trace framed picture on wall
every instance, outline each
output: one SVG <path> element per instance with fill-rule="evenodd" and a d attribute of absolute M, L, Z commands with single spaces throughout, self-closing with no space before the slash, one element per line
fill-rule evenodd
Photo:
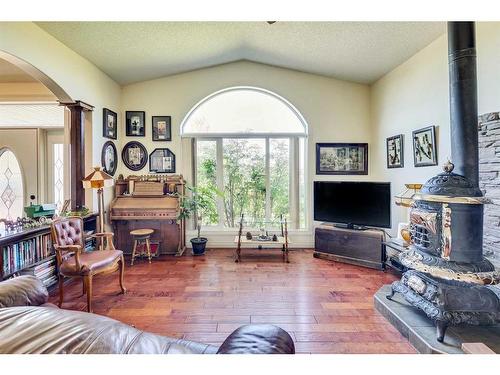
<path fill-rule="evenodd" d="M 109 109 L 105 108 L 103 108 L 103 137 L 116 140 L 117 138 L 117 113 L 114 112 Z"/>
<path fill-rule="evenodd" d="M 175 173 L 175 155 L 167 148 L 157 148 L 150 154 L 149 159 L 149 168 L 150 172 L 157 173 Z"/>
<path fill-rule="evenodd" d="M 145 136 L 145 111 L 126 111 L 126 136 Z"/>
<path fill-rule="evenodd" d="M 118 159 L 116 147 L 112 141 L 107 141 L 103 146 L 101 154 L 101 164 L 104 172 L 112 176 L 116 173 Z"/>
<path fill-rule="evenodd" d="M 404 167 L 404 141 L 403 134 L 399 134 L 386 139 L 387 166 L 387 168 L 400 168 Z"/>
<path fill-rule="evenodd" d="M 152 116 L 152 141 L 171 141 L 171 116 Z"/>
<path fill-rule="evenodd" d="M 435 130 L 435 126 L 431 126 L 413 131 L 412 137 L 413 139 L 413 145 L 414 165 L 415 167 L 434 166 L 438 164 L 437 151 Z"/>
<path fill-rule="evenodd" d="M 148 158 L 147 150 L 140 142 L 132 141 L 127 143 L 124 147 L 122 151 L 122 160 L 127 167 L 128 168 L 134 171 L 137 171 L 141 169 L 146 165 Z"/>
<path fill-rule="evenodd" d="M 323 175 L 368 175 L 368 143 L 316 143 L 316 174 Z"/>

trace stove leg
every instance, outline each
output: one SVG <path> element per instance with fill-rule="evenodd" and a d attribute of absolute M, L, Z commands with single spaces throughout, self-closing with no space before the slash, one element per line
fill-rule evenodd
<path fill-rule="evenodd" d="M 390 294 L 386 295 L 386 297 L 388 300 L 392 300 L 393 295 L 394 297 L 395 291 L 392 287 Z"/>
<path fill-rule="evenodd" d="M 446 330 L 448 326 L 448 323 L 443 321 L 438 321 L 440 320 L 436 321 L 437 335 L 437 341 L 439 342 L 443 342 Z"/>

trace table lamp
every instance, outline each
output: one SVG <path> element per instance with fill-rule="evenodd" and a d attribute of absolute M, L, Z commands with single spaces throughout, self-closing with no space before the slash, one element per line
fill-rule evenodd
<path fill-rule="evenodd" d="M 419 183 L 408 183 L 410 184 L 405 184 L 405 190 L 395 196 L 396 199 L 395 204 L 399 206 L 407 207 L 407 208 L 412 206 L 414 196 L 418 193 L 423 185 Z"/>
<path fill-rule="evenodd" d="M 104 210 L 103 187 L 110 187 L 114 185 L 114 181 L 113 177 L 102 171 L 100 167 L 94 167 L 94 171 L 82 180 L 84 189 L 92 188 L 93 189 L 97 189 L 98 199 L 99 228 L 100 233 L 104 232 Z"/>

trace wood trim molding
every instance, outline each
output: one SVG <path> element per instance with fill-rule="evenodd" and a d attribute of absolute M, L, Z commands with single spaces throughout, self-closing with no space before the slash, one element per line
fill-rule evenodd
<path fill-rule="evenodd" d="M 85 203 L 85 193 L 83 188 L 82 181 L 85 176 L 85 112 L 94 110 L 93 106 L 82 101 L 76 101 L 74 102 L 60 102 L 60 105 L 66 106 L 70 111 L 70 184 L 71 210 L 74 211 L 81 209 Z"/>

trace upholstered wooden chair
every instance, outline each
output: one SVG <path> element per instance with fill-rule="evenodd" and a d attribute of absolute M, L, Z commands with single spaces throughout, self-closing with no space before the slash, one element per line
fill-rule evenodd
<path fill-rule="evenodd" d="M 83 282 L 83 293 L 87 293 L 87 308 L 88 312 L 92 312 L 92 280 L 95 275 L 109 273 L 119 270 L 119 280 L 122 293 L 126 292 L 123 282 L 124 274 L 124 260 L 123 251 L 115 249 L 112 241 L 113 233 L 97 233 L 91 236 L 101 241 L 97 241 L 102 244 L 95 251 L 89 252 L 84 252 L 84 241 L 83 220 L 78 217 L 71 217 L 54 220 L 51 230 L 54 248 L 55 248 L 59 273 L 59 307 L 61 307 L 64 295 L 63 286 L 64 277 L 77 278 L 81 278 Z"/>

